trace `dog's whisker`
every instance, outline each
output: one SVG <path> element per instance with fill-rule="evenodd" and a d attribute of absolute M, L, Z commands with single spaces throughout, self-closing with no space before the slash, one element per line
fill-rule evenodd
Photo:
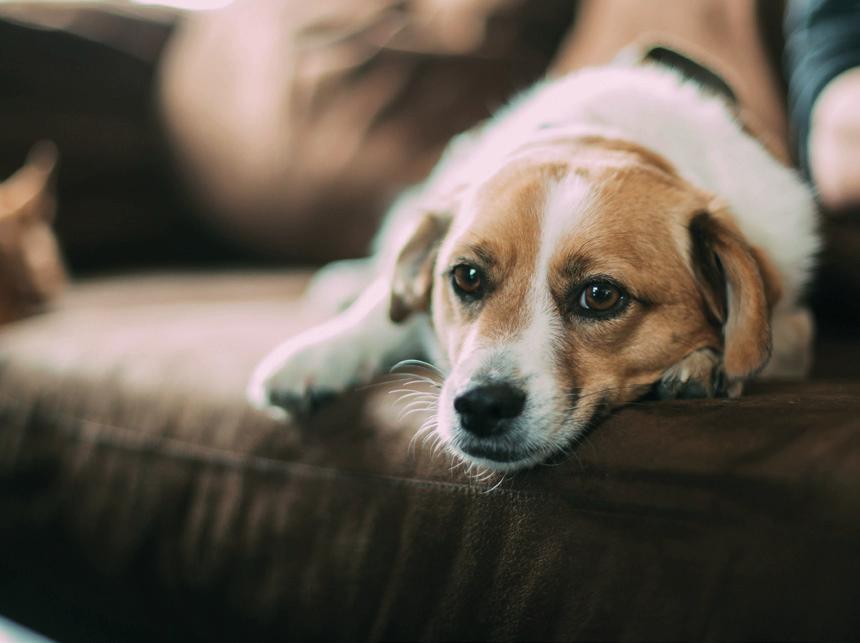
<path fill-rule="evenodd" d="M 431 403 L 424 403 L 425 405 L 421 407 L 421 401 L 416 401 L 411 404 L 398 415 L 397 422 L 403 422 L 408 416 L 418 412 L 431 413 L 435 408 L 435 404 Z"/>
<path fill-rule="evenodd" d="M 407 446 L 407 455 L 411 457 L 414 456 L 416 446 L 419 435 L 416 432 L 411 438 Z"/>
<path fill-rule="evenodd" d="M 435 416 L 431 416 L 421 425 L 420 429 L 424 429 L 426 427 L 437 424 L 436 423 L 438 418 Z"/>
<path fill-rule="evenodd" d="M 444 381 L 439 380 L 416 373 L 409 371 L 411 372 L 402 373 L 398 375 L 406 375 L 414 379 L 435 387 L 440 389 Z"/>
<path fill-rule="evenodd" d="M 402 421 L 409 416 L 415 413 L 421 412 L 425 413 L 433 411 L 435 405 L 429 405 L 424 407 L 418 407 L 411 409 L 405 413 L 401 416 L 399 421 Z"/>
<path fill-rule="evenodd" d="M 422 394 L 420 395 L 414 395 L 402 396 L 395 400 L 395 404 L 402 404 L 402 409 L 407 409 L 412 407 L 417 404 L 428 403 L 435 403 L 439 399 L 435 396 L 427 394 Z"/>
<path fill-rule="evenodd" d="M 398 416 L 398 422 L 402 422 L 404 418 L 413 413 L 415 409 L 432 410 L 435 406 L 435 401 L 431 400 L 427 400 L 422 398 L 423 399 L 416 399 L 411 401 L 402 407 Z"/>
<path fill-rule="evenodd" d="M 423 360 L 417 359 L 406 359 L 399 362 L 390 368 L 391 372 L 395 372 L 401 368 L 409 366 L 415 366 L 428 369 L 444 378 L 445 374 L 440 368 L 433 364 Z"/>
<path fill-rule="evenodd" d="M 413 444 L 417 445 L 419 441 L 420 440 L 422 444 L 426 442 L 426 437 L 427 436 L 422 433 L 416 433 L 411 441 Z"/>
<path fill-rule="evenodd" d="M 432 450 L 438 443 L 440 439 L 439 435 L 435 431 L 431 431 L 422 436 L 422 443 L 428 450 Z"/>
<path fill-rule="evenodd" d="M 437 418 L 434 416 L 430 416 L 422 422 L 416 430 L 415 432 L 419 434 L 423 434 L 436 428 L 436 422 Z"/>
<path fill-rule="evenodd" d="M 436 417 L 431 417 L 420 426 L 415 432 L 410 440 L 407 450 L 407 452 L 414 456 L 415 450 L 419 440 L 425 442 L 429 433 L 430 435 L 435 428 L 434 421 Z"/>
<path fill-rule="evenodd" d="M 437 425 L 432 425 L 431 429 L 422 434 L 422 438 L 425 445 L 428 445 L 436 440 L 440 439 L 438 435 L 435 431 Z"/>
<path fill-rule="evenodd" d="M 431 461 L 435 458 L 434 451 L 437 444 L 437 441 L 432 434 L 429 436 L 423 436 L 421 442 L 423 452 L 424 451 L 431 454 Z"/>
<path fill-rule="evenodd" d="M 412 384 L 416 384 L 420 383 L 429 385 L 435 388 L 440 388 L 440 383 L 433 379 L 425 377 L 419 374 L 413 373 L 404 373 L 400 375 L 405 379 L 409 379 Z"/>
<path fill-rule="evenodd" d="M 402 394 L 398 397 L 397 402 L 401 402 L 413 398 L 417 397 L 419 398 L 428 397 L 437 398 L 430 393 L 423 391 L 413 391 Z M 400 391 L 391 391 L 388 393 L 393 394 L 397 393 Z"/>
<path fill-rule="evenodd" d="M 435 425 L 429 425 L 420 429 L 416 432 L 418 436 L 422 441 L 424 444 L 428 438 L 429 434 L 431 434 L 435 431 L 436 427 Z"/>
<path fill-rule="evenodd" d="M 398 402 L 404 401 L 402 409 L 408 409 L 420 405 L 424 405 L 429 404 L 434 405 L 438 405 L 438 397 L 424 395 L 405 400 L 402 397 Z"/>
<path fill-rule="evenodd" d="M 406 402 L 400 407 L 401 413 L 401 419 L 403 413 L 416 407 L 419 406 L 433 403 L 433 400 L 428 399 L 424 398 L 416 398 L 418 399 L 413 399 Z"/>
<path fill-rule="evenodd" d="M 430 395 L 434 394 L 428 391 L 418 390 L 407 388 L 401 388 L 388 391 L 389 395 L 394 395 L 398 394 L 405 395 L 416 393 L 426 395 Z"/>
<path fill-rule="evenodd" d="M 402 385 L 407 382 L 412 384 L 421 383 L 427 383 L 435 386 L 437 383 L 436 381 L 416 373 L 408 372 L 401 372 L 393 373 L 389 372 L 382 375 L 375 381 L 361 387 L 376 387 L 397 384 Z"/>
<path fill-rule="evenodd" d="M 422 397 L 410 401 L 403 406 L 404 411 L 410 410 L 418 407 L 425 406 L 433 407 L 437 404 L 437 400 L 430 398 L 430 399 Z"/>
<path fill-rule="evenodd" d="M 445 446 L 446 446 L 443 440 L 435 434 L 437 438 L 435 446 L 433 447 L 433 451 L 434 457 L 440 453 L 444 452 Z"/>
<path fill-rule="evenodd" d="M 473 477 L 473 481 L 478 484 L 482 486 L 486 484 L 488 480 L 492 479 L 494 475 L 494 472 L 486 470 L 482 470 Z"/>
<path fill-rule="evenodd" d="M 417 445 L 419 441 L 423 444 L 426 444 L 429 439 L 430 433 L 431 435 L 435 428 L 434 426 L 428 426 L 420 429 L 414 434 L 411 442 L 413 442 Z"/>
<path fill-rule="evenodd" d="M 495 478 L 497 474 L 496 472 L 488 469 L 487 468 L 480 477 L 480 482 L 484 483 Z"/>
<path fill-rule="evenodd" d="M 436 400 L 426 400 L 422 399 L 420 400 L 412 400 L 407 406 L 408 412 L 402 417 L 407 417 L 416 410 L 425 411 L 435 411 L 437 407 Z"/>
<path fill-rule="evenodd" d="M 495 484 L 483 492 L 488 494 L 491 493 L 500 487 L 506 478 L 506 474 L 503 473 Z"/>
<path fill-rule="evenodd" d="M 446 445 L 443 440 L 439 439 L 436 446 L 434 447 L 433 458 L 434 461 L 447 455 L 450 455 Z"/>
<path fill-rule="evenodd" d="M 422 434 L 420 439 L 423 447 L 428 450 L 435 444 L 436 436 L 435 432 L 427 432 L 429 433 Z"/>

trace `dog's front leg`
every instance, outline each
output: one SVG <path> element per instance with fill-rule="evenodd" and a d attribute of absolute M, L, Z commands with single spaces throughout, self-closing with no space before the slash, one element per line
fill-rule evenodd
<path fill-rule="evenodd" d="M 381 277 L 374 281 L 356 301 L 341 314 L 284 342 L 262 360 L 253 373 L 247 391 L 247 397 L 252 405 L 277 417 L 306 414 L 313 411 L 324 401 L 354 385 L 369 381 L 401 359 L 418 356 L 422 351 L 422 342 L 428 323 L 426 316 L 417 315 L 401 324 L 394 324 L 389 317 L 391 284 L 389 279 Z"/>

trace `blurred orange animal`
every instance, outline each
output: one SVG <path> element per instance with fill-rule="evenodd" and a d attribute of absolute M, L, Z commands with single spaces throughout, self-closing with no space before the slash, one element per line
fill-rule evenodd
<path fill-rule="evenodd" d="M 53 179 L 59 153 L 52 142 L 42 141 L 33 147 L 24 166 L 0 185 L 0 325 L 40 311 L 60 293 L 66 282 L 66 274 L 56 238 L 51 227 L 55 211 Z"/>

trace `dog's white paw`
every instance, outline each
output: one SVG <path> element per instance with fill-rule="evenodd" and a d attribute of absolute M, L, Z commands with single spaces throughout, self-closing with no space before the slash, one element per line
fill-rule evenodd
<path fill-rule="evenodd" d="M 706 348 L 692 352 L 665 372 L 657 386 L 657 395 L 662 399 L 679 399 L 708 398 L 713 397 L 725 391 L 725 385 L 720 356 L 713 350 Z"/>
<path fill-rule="evenodd" d="M 373 359 L 369 359 L 349 337 L 323 338 L 310 338 L 305 334 L 283 343 L 262 360 L 253 373 L 246 392 L 249 404 L 277 419 L 283 419 L 290 415 L 301 416 L 314 412 L 324 403 L 356 383 L 370 378 L 377 366 Z"/>

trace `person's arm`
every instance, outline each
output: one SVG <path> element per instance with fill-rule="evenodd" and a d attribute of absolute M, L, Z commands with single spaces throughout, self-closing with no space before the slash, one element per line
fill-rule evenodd
<path fill-rule="evenodd" d="M 816 186 L 823 206 L 829 210 L 841 210 L 860 206 L 860 3 L 855 0 L 792 0 L 786 18 L 786 62 L 788 75 L 790 116 L 799 163 Z"/>

